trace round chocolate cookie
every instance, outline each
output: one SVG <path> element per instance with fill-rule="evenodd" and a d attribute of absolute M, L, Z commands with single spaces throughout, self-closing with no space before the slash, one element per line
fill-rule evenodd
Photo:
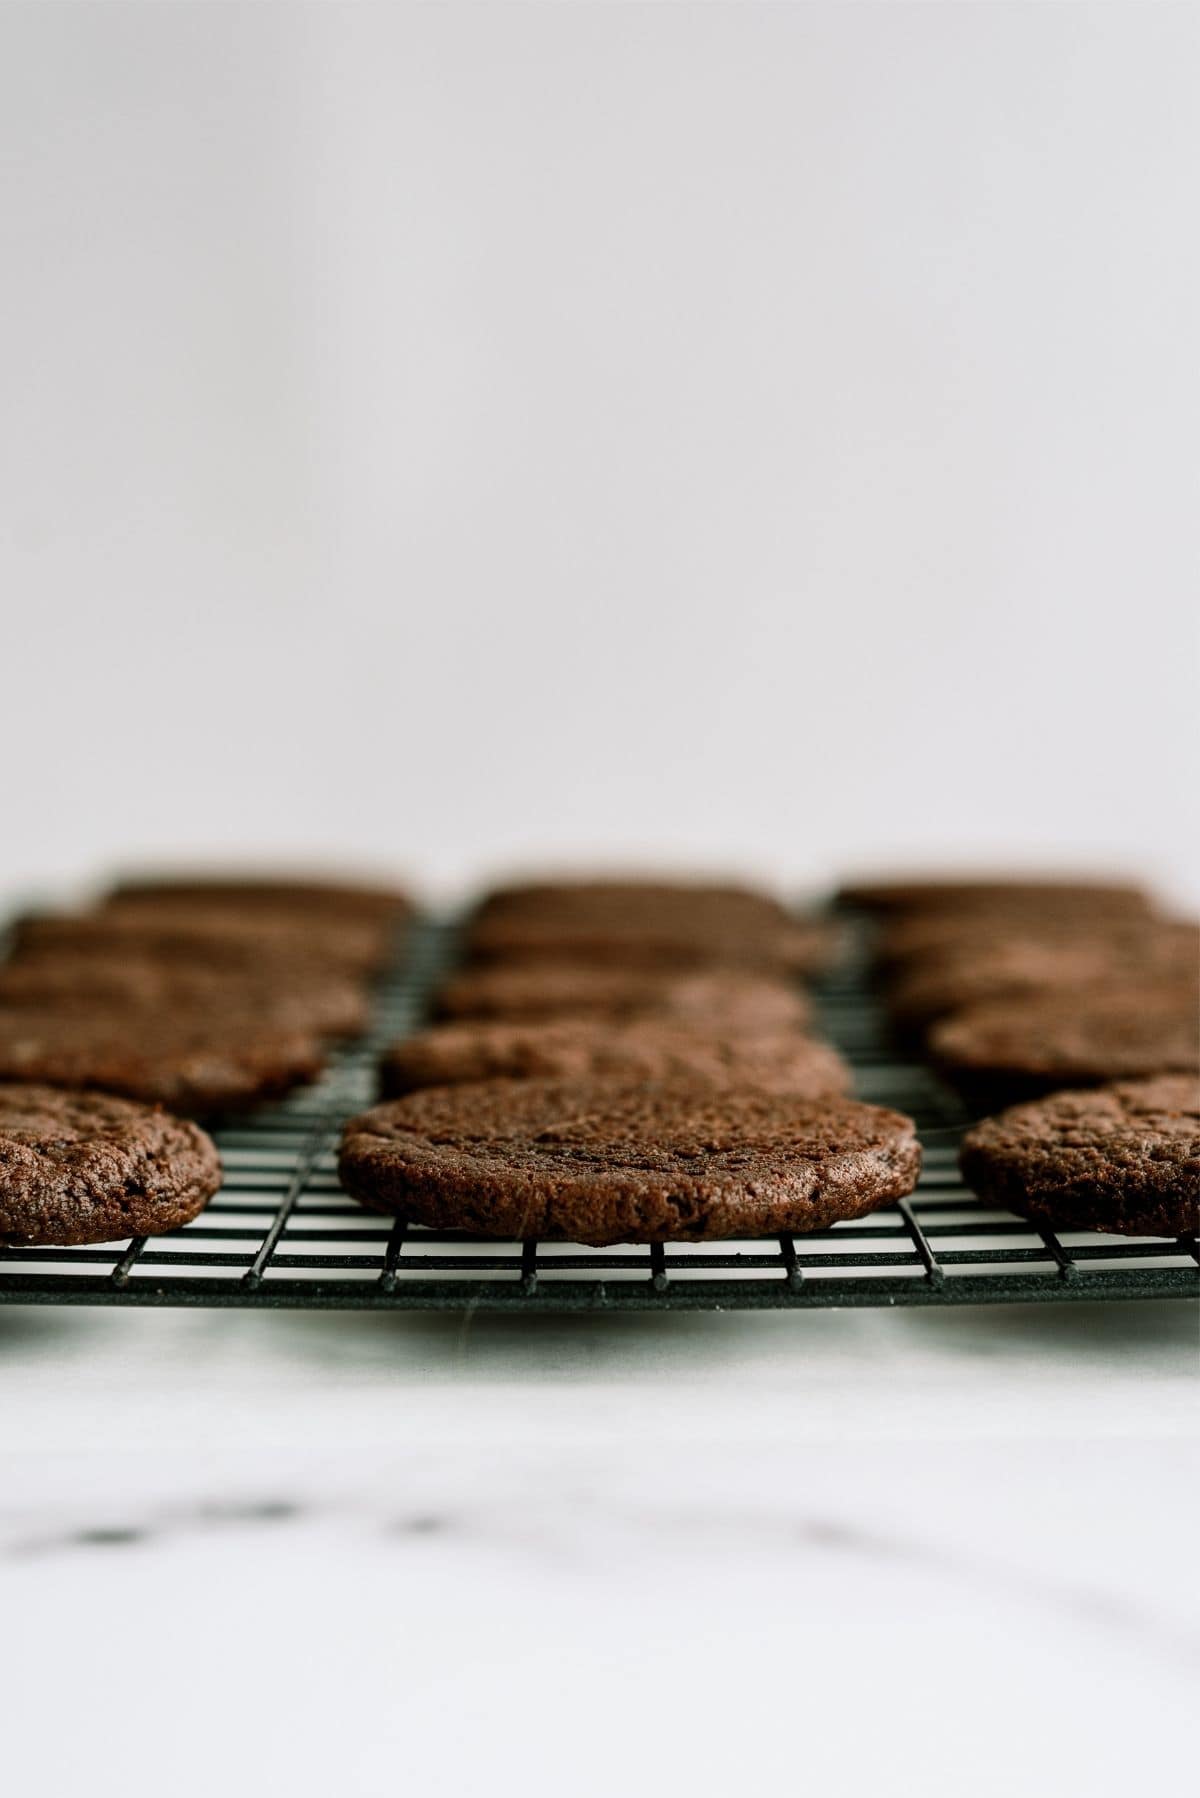
<path fill-rule="evenodd" d="M 318 878 L 216 872 L 189 872 L 123 879 L 110 893 L 108 903 L 151 903 L 163 907 L 220 907 L 251 914 L 258 912 L 319 920 L 337 918 L 389 924 L 412 913 L 410 898 L 398 889 Z"/>
<path fill-rule="evenodd" d="M 1185 930 L 1190 926 L 1150 914 L 1140 917 L 1074 915 L 982 907 L 963 911 L 932 911 L 886 920 L 872 944 L 874 961 L 893 978 L 906 978 L 946 960 L 970 955 L 987 956 L 1018 942 L 1033 946 L 1046 955 L 1083 944 L 1111 946 L 1116 953 L 1130 951 L 1157 933 Z"/>
<path fill-rule="evenodd" d="M 342 964 L 368 970 L 383 966 L 398 950 L 401 928 L 412 919 L 412 907 L 400 894 L 368 889 L 339 888 L 317 883 L 214 879 L 126 884 L 109 894 L 97 916 L 159 926 L 180 923 L 190 928 L 239 928 L 258 932 L 283 931 L 311 949 L 314 945 L 336 956 Z"/>
<path fill-rule="evenodd" d="M 940 1016 L 991 1000 L 1095 988 L 1106 984 L 1169 979 L 1191 980 L 1200 991 L 1200 930 L 1195 925 L 1147 922 L 1142 926 L 1123 926 L 1114 931 L 1077 931 L 1053 937 L 1015 931 L 998 938 L 990 947 L 962 947 L 912 963 L 894 980 L 888 991 L 888 1009 L 895 1022 L 906 1030 L 920 1030 Z"/>
<path fill-rule="evenodd" d="M 955 1013 L 934 1026 L 928 1038 L 931 1055 L 944 1073 L 981 1109 L 1051 1091 L 1161 1073 L 1194 1072 L 1200 1063 L 1200 1017 L 1191 983 L 1172 982 L 1159 985 L 1142 983 L 983 1004 Z"/>
<path fill-rule="evenodd" d="M 314 1036 L 245 1014 L 214 1017 L 184 1013 L 166 1017 L 135 1012 L 96 1013 L 64 1010 L 0 1009 L 0 1082 L 30 1081 L 52 1086 L 97 1090 L 164 1105 L 186 1116 L 204 1117 L 242 1108 L 285 1092 L 318 1075 L 324 1058 Z"/>
<path fill-rule="evenodd" d="M 17 951 L 148 955 L 176 959 L 211 968 L 241 971 L 284 968 L 362 977 L 377 970 L 387 958 L 376 926 L 340 921 L 314 928 L 293 918 L 247 918 L 214 908 L 160 907 L 131 903 L 99 912 L 79 914 L 37 914 L 18 919 L 13 933 Z"/>
<path fill-rule="evenodd" d="M 669 905 L 677 914 L 692 915 L 719 908 L 725 916 L 739 921 L 778 922 L 789 916 L 784 906 L 770 893 L 731 882 L 667 879 L 659 877 L 579 877 L 506 884 L 492 889 L 477 904 L 475 916 L 481 919 L 504 912 L 509 916 L 531 919 L 562 914 L 619 910 L 624 913 Z"/>
<path fill-rule="evenodd" d="M 1193 1233 L 1200 1224 L 1200 1082 L 1188 1075 L 1166 1075 L 1082 1091 L 1065 1091 L 1009 1110 L 974 1127 L 963 1140 L 960 1158 L 964 1179 L 981 1198 L 1058 1229 L 1169 1236 Z"/>
<path fill-rule="evenodd" d="M 508 1080 L 433 1088 L 379 1106 L 346 1124 L 338 1166 L 344 1188 L 366 1205 L 439 1230 L 461 1230 L 490 1237 L 565 1240 L 600 1246 L 622 1242 L 693 1241 L 808 1231 L 862 1215 L 913 1190 L 921 1155 L 911 1121 L 897 1113 L 847 1100 L 803 1101 L 742 1087 L 701 1088 L 689 1083 Z"/>
<path fill-rule="evenodd" d="M 32 1085 L 0 1086 L 0 1240 L 18 1245 L 74 1245 L 112 1241 L 174 1229 L 194 1219 L 221 1184 L 221 1164 L 214 1144 L 195 1124 L 183 1122 L 162 1111 L 113 1096 Z"/>
<path fill-rule="evenodd" d="M 255 972 L 217 969 L 161 956 L 28 951 L 0 967 L 0 1007 L 86 1008 L 108 1012 L 130 1010 L 201 1012 L 217 1020 L 224 1014 L 251 1015 L 321 1035 L 346 1036 L 361 1034 L 366 1028 L 369 1008 L 363 986 L 353 978 L 286 970 Z"/>
<path fill-rule="evenodd" d="M 1140 915 L 1150 910 L 1150 900 L 1144 889 L 1134 883 L 1053 878 L 1026 878 L 986 875 L 974 877 L 941 877 L 862 880 L 846 883 L 838 890 L 838 903 L 886 914 L 978 907 L 1049 912 L 1108 913 L 1118 915 Z"/>
<path fill-rule="evenodd" d="M 426 1087 L 501 1078 L 693 1080 L 700 1084 L 738 1084 L 804 1098 L 846 1094 L 851 1089 L 851 1071 L 833 1048 L 790 1029 L 753 1033 L 697 1029 L 666 1018 L 616 1021 L 576 1016 L 543 1022 L 478 1022 L 444 1026 L 420 1032 L 394 1044 L 381 1061 L 381 1092 L 389 1098 Z"/>
<path fill-rule="evenodd" d="M 834 944 L 827 926 L 723 900 L 665 894 L 636 900 L 598 895 L 534 908 L 501 908 L 476 917 L 466 931 L 466 952 L 475 961 L 575 960 L 603 965 L 665 969 L 729 965 L 790 973 L 810 972 L 827 964 Z"/>
<path fill-rule="evenodd" d="M 572 1014 L 590 1014 L 613 1018 L 666 1016 L 720 1029 L 737 1028 L 748 1031 L 805 1024 L 810 1012 L 806 999 L 797 988 L 778 979 L 731 970 L 662 973 L 657 971 L 599 967 L 570 960 L 469 968 L 448 980 L 436 997 L 435 1010 L 441 1018 L 500 1018 L 522 1020 Z"/>

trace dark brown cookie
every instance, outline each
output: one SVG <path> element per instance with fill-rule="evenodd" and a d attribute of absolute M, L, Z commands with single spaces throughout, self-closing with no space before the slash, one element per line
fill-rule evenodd
<path fill-rule="evenodd" d="M 0 967 L 0 1007 L 32 1007 L 44 1009 L 140 1010 L 197 1013 L 218 1019 L 224 1014 L 251 1014 L 288 1026 L 330 1036 L 360 1035 L 367 1026 L 369 1007 L 363 986 L 351 977 L 311 975 L 288 971 L 232 972 L 165 957 L 65 952 L 28 952 Z"/>
<path fill-rule="evenodd" d="M 634 898 L 619 889 L 610 891 L 590 888 L 566 891 L 555 900 L 488 910 L 475 917 L 466 931 L 466 954 L 476 961 L 571 959 L 600 965 L 648 967 L 661 970 L 726 965 L 786 973 L 811 972 L 830 960 L 834 940 L 827 925 L 791 919 L 773 907 L 729 896 L 646 891 Z"/>
<path fill-rule="evenodd" d="M 810 1012 L 801 991 L 781 980 L 730 970 L 667 973 L 608 968 L 568 961 L 499 965 L 464 970 L 445 984 L 435 1000 L 435 1011 L 443 1018 L 502 1018 L 521 1020 L 568 1014 L 598 1014 L 606 1017 L 667 1016 L 717 1028 L 762 1029 L 804 1024 Z"/>
<path fill-rule="evenodd" d="M 1125 915 L 1140 915 L 1151 909 L 1148 895 L 1139 885 L 1127 882 L 985 875 L 859 880 L 843 884 L 837 896 L 840 903 L 885 914 L 963 909 L 975 907 L 1016 910 L 1031 909 L 1047 914 L 1062 912 Z"/>
<path fill-rule="evenodd" d="M 820 974 L 836 957 L 837 934 L 824 925 L 792 923 L 749 934 L 697 928 L 659 935 L 633 923 L 625 930 L 607 927 L 572 925 L 478 928 L 465 945 L 466 958 L 477 963 L 531 964 L 569 959 L 601 967 L 644 969 L 654 972 L 728 967 L 784 976 Z"/>
<path fill-rule="evenodd" d="M 209 1117 L 275 1097 L 318 1075 L 324 1058 L 315 1036 L 248 1015 L 206 1016 L 29 1009 L 0 1010 L 0 1082 L 30 1081 L 47 1085 L 107 1092 L 163 1105 L 187 1117 Z"/>
<path fill-rule="evenodd" d="M 211 968 L 241 971 L 282 968 L 362 977 L 377 970 L 386 958 L 378 930 L 372 925 L 338 922 L 316 928 L 289 918 L 244 918 L 213 908 L 165 908 L 131 903 L 99 912 L 76 914 L 37 914 L 18 919 L 13 933 L 16 949 L 168 957 Z"/>
<path fill-rule="evenodd" d="M 195 1217 L 221 1184 L 221 1165 L 215 1146 L 195 1124 L 178 1120 L 163 1111 L 108 1095 L 67 1091 L 38 1085 L 0 1086 L 0 1240 L 19 1245 L 73 1245 L 112 1241 L 175 1229 Z"/>
<path fill-rule="evenodd" d="M 1162 1073 L 1190 1073 L 1200 1064 L 1200 1022 L 1194 989 L 1188 983 L 1138 984 L 984 1004 L 954 1014 L 935 1025 L 928 1036 L 930 1051 L 939 1066 L 980 1110 L 1071 1086 L 1086 1086 Z"/>
<path fill-rule="evenodd" d="M 198 875 L 185 877 L 125 881 L 110 894 L 103 905 L 104 914 L 166 921 L 174 917 L 201 918 L 260 926 L 276 924 L 299 928 L 311 940 L 330 936 L 341 945 L 350 937 L 370 946 L 369 960 L 362 965 L 382 966 L 397 953 L 402 929 L 413 916 L 413 905 L 400 891 L 311 880 Z"/>
<path fill-rule="evenodd" d="M 412 901 L 396 886 L 363 885 L 362 881 L 342 881 L 325 876 L 270 874 L 256 874 L 250 870 L 191 870 L 127 877 L 112 887 L 114 897 L 176 901 L 228 901 L 271 909 L 307 906 L 316 912 L 340 912 L 358 917 L 389 917 L 412 910 Z"/>
<path fill-rule="evenodd" d="M 1014 931 L 985 946 L 960 947 L 910 963 L 894 980 L 888 991 L 888 1008 L 894 1020 L 905 1030 L 919 1031 L 939 1017 L 984 1002 L 1138 981 L 1189 980 L 1200 990 L 1200 930 L 1195 925 L 1148 922 L 1144 925 L 1047 935 Z"/>
<path fill-rule="evenodd" d="M 806 1098 L 847 1094 L 852 1084 L 849 1068 L 833 1048 L 790 1029 L 750 1034 L 695 1027 L 663 1019 L 619 1021 L 578 1017 L 532 1023 L 480 1022 L 441 1026 L 403 1039 L 389 1050 L 381 1062 L 381 1092 L 390 1098 L 429 1086 L 502 1078 L 693 1080 L 700 1084 L 736 1084 Z"/>
<path fill-rule="evenodd" d="M 974 1127 L 963 1140 L 960 1159 L 965 1180 L 980 1197 L 1057 1229 L 1172 1236 L 1195 1232 L 1200 1222 L 1200 1082 L 1188 1075 L 1167 1075 L 1081 1091 L 1066 1091 L 1007 1111 Z"/>
<path fill-rule="evenodd" d="M 743 921 L 776 923 L 788 918 L 787 909 L 771 894 L 738 883 L 692 880 L 670 880 L 660 877 L 569 877 L 556 880 L 535 880 L 495 887 L 480 900 L 475 915 L 480 918 L 506 913 L 509 917 L 535 918 L 558 915 L 566 911 L 633 910 L 668 905 L 677 913 L 700 912 L 719 907 L 726 915 Z"/>
<path fill-rule="evenodd" d="M 1091 914 L 1052 913 L 1008 908 L 982 907 L 970 910 L 932 911 L 885 920 L 872 945 L 875 962 L 894 979 L 953 956 L 986 955 L 1016 939 L 1035 944 L 1046 951 L 1072 947 L 1082 941 L 1131 945 L 1156 931 L 1177 928 L 1171 920 L 1148 914 L 1142 917 L 1098 916 Z"/>
<path fill-rule="evenodd" d="M 360 1202 L 434 1228 L 506 1238 L 545 1238 L 593 1244 L 755 1237 L 816 1229 L 867 1213 L 913 1189 L 921 1153 L 911 1121 L 896 1113 L 846 1100 L 801 1101 L 740 1087 L 704 1089 L 685 1083 L 529 1080 L 433 1088 L 379 1106 L 346 1125 L 338 1167 L 343 1184 Z"/>

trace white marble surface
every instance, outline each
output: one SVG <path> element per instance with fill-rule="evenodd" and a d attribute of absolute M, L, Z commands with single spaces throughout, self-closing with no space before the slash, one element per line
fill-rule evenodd
<path fill-rule="evenodd" d="M 4 1762 L 13 1793 L 423 1792 L 736 1792 L 755 1788 L 1087 1795 L 1161 1789 L 1184 1778 L 1200 1648 L 1194 1575 L 1197 1325 L 1194 1307 L 1144 1304 L 749 1316 L 478 1317 L 0 1310 L 0 1668 Z"/>

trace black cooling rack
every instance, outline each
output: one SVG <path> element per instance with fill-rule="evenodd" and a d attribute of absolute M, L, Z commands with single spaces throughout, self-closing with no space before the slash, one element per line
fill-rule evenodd
<path fill-rule="evenodd" d="M 862 1220 L 803 1236 L 711 1244 L 591 1249 L 556 1243 L 496 1241 L 409 1227 L 366 1212 L 339 1190 L 334 1155 L 341 1120 L 374 1100 L 374 1065 L 381 1046 L 420 1022 L 427 993 L 452 952 L 450 929 L 430 924 L 415 933 L 409 956 L 379 987 L 370 1036 L 337 1054 L 321 1081 L 286 1102 L 215 1130 L 227 1172 L 223 1188 L 197 1221 L 168 1235 L 88 1248 L 0 1250 L 0 1303 L 419 1309 L 481 1307 L 524 1311 L 795 1308 L 1094 1299 L 1147 1299 L 1200 1293 L 1200 1260 L 1195 1239 L 1139 1239 L 1041 1230 L 1008 1212 L 985 1208 L 960 1184 L 956 1146 L 967 1121 L 954 1098 L 920 1065 L 900 1059 L 888 1043 L 859 961 L 826 982 L 817 995 L 825 1031 L 854 1065 L 859 1097 L 903 1109 L 916 1119 L 924 1145 L 924 1172 L 911 1198 Z"/>

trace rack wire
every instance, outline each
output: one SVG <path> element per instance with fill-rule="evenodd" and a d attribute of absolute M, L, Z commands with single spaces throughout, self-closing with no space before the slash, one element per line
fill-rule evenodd
<path fill-rule="evenodd" d="M 214 1129 L 226 1171 L 222 1189 L 196 1221 L 169 1234 L 86 1248 L 0 1248 L 0 1303 L 92 1305 L 418 1309 L 481 1308 L 532 1311 L 809 1308 L 1180 1297 L 1200 1294 L 1200 1257 L 1195 1236 L 1175 1240 L 1051 1232 L 979 1201 L 960 1183 L 957 1142 L 968 1121 L 955 1098 L 920 1064 L 901 1057 L 889 1040 L 857 954 L 815 994 L 824 1031 L 853 1064 L 858 1097 L 912 1114 L 924 1144 L 924 1170 L 913 1195 L 862 1220 L 803 1235 L 735 1242 L 593 1249 L 564 1243 L 500 1241 L 430 1230 L 369 1213 L 340 1191 L 335 1150 L 342 1120 L 373 1101 L 380 1048 L 421 1023 L 430 989 L 453 954 L 453 927 L 430 922 L 413 932 L 408 953 L 379 985 L 368 1036 L 336 1052 L 321 1080 L 284 1102 Z"/>

